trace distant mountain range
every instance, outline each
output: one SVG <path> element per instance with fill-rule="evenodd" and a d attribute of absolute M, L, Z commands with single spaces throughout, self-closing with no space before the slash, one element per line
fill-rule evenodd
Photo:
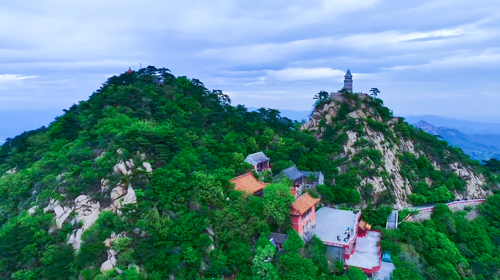
<path fill-rule="evenodd" d="M 454 146 L 460 147 L 465 153 L 470 155 L 473 159 L 482 160 L 488 160 L 491 158 L 495 158 L 500 159 L 500 134 L 472 134 L 464 133 L 454 128 L 442 127 L 438 127 L 425 121 L 421 120 L 414 125 L 431 134 L 440 136 L 449 143 Z M 484 124 L 483 122 L 478 124 Z"/>
<path fill-rule="evenodd" d="M 438 127 L 444 127 L 449 128 L 456 129 L 464 133 L 473 134 L 494 134 L 492 135 L 500 134 L 500 123 L 490 123 L 471 121 L 465 120 L 461 120 L 430 115 L 423 115 L 421 116 L 410 116 L 404 117 L 407 122 L 412 124 L 416 124 L 420 121 L 424 121 L 428 123 L 432 124 Z M 500 146 L 499 142 L 496 143 Z"/>

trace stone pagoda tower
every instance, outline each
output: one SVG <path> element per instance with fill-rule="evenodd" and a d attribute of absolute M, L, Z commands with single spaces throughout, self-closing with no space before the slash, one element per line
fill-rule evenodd
<path fill-rule="evenodd" d="M 346 75 L 343 77 L 345 77 L 344 82 L 344 89 L 347 89 L 347 91 L 352 92 L 353 92 L 353 86 L 352 88 L 353 83 L 352 76 L 350 71 L 348 68 Z"/>

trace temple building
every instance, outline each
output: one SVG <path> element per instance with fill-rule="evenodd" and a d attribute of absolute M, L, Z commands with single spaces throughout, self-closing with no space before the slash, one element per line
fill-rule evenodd
<path fill-rule="evenodd" d="M 244 162 L 251 164 L 256 172 L 259 172 L 270 169 L 270 160 L 262 151 L 260 152 L 254 153 L 249 155 L 245 158 Z"/>
<path fill-rule="evenodd" d="M 282 179 L 280 178 L 285 177 L 292 181 L 293 181 L 293 186 L 296 187 L 301 187 L 305 181 L 305 175 L 294 166 L 288 168 L 281 171 L 276 177 L 277 180 Z"/>
<path fill-rule="evenodd" d="M 348 92 L 353 93 L 353 81 L 352 77 L 353 77 L 349 69 L 348 69 L 344 77 L 344 85 L 342 89 L 342 90 L 338 90 L 337 92 L 333 92 L 330 94 L 330 98 L 332 98 L 337 95 L 341 95 L 343 94 L 343 90 L 346 90 Z M 362 94 L 365 95 L 367 94 Z"/>
<path fill-rule="evenodd" d="M 286 234 L 271 232 L 268 238 L 269 238 L 270 242 L 276 247 L 278 252 L 283 250 L 283 245 L 288 238 L 288 235 Z"/>
<path fill-rule="evenodd" d="M 295 229 L 303 239 L 308 240 L 313 237 L 313 230 L 316 225 L 316 204 L 321 200 L 314 198 L 307 192 L 305 194 L 296 199 L 292 206 L 291 216 L 292 224 L 293 229 Z"/>
<path fill-rule="evenodd" d="M 233 183 L 235 186 L 234 190 L 241 191 L 247 194 L 252 194 L 258 196 L 262 196 L 264 187 L 268 185 L 267 183 L 264 183 L 257 180 L 252 173 L 253 172 L 249 172 L 245 174 L 237 177 L 230 180 L 230 183 Z"/>
<path fill-rule="evenodd" d="M 291 191 L 293 195 L 297 197 L 297 194 L 301 194 L 304 190 L 304 188 L 309 187 L 314 187 L 318 185 L 324 183 L 324 176 L 320 170 L 320 172 L 300 171 L 295 165 L 286 169 L 285 169 L 275 176 L 274 180 L 277 181 L 281 180 L 284 177 L 294 182 Z"/>
<path fill-rule="evenodd" d="M 359 210 L 356 212 L 323 207 L 316 214 L 316 226 L 313 233 L 322 240 L 327 247 L 326 257 L 332 263 L 337 260 L 343 261 L 346 267 L 352 266 L 362 269 L 364 273 L 371 275 L 375 272 L 380 270 L 382 261 L 381 258 L 381 246 L 380 248 L 381 235 L 380 231 L 371 230 L 371 225 L 361 220 L 362 212 Z"/>

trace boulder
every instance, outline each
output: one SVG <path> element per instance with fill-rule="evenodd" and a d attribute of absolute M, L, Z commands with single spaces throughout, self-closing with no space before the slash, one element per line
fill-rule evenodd
<path fill-rule="evenodd" d="M 114 167 L 114 172 L 117 174 L 122 173 L 124 175 L 129 175 L 131 174 L 131 170 L 127 170 L 126 164 L 123 162 L 118 162 Z"/>
<path fill-rule="evenodd" d="M 34 206 L 30 208 L 29 207 L 28 213 L 31 215 L 33 215 L 38 207 L 39 206 Z"/>
<path fill-rule="evenodd" d="M 107 179 L 102 178 L 101 181 L 101 192 L 106 192 L 109 188 L 109 180 Z"/>
<path fill-rule="evenodd" d="M 97 219 L 100 213 L 100 203 L 96 201 L 91 201 L 87 195 L 79 195 L 75 200 L 75 204 L 74 209 L 77 214 L 76 219 L 77 222 L 83 221 L 83 227 L 82 225 L 83 230 L 88 229 Z"/>
<path fill-rule="evenodd" d="M 69 207 L 64 207 L 60 205 L 58 201 L 54 199 L 50 199 L 49 201 L 49 205 L 43 209 L 45 214 L 46 213 L 52 211 L 53 211 L 55 215 L 56 225 L 57 229 L 61 229 L 64 222 L 68 217 L 71 213 L 73 209 Z"/>
<path fill-rule="evenodd" d="M 112 242 L 116 241 L 118 239 L 126 236 L 126 235 L 125 231 L 117 235 L 113 232 L 110 237 L 106 239 L 103 243 L 108 249 L 107 251 L 108 259 L 101 265 L 101 269 L 100 267 L 101 272 L 104 272 L 108 270 L 115 269 L 117 261 L 116 257 L 117 253 L 112 247 Z"/>
<path fill-rule="evenodd" d="M 128 159 L 130 160 L 125 161 L 126 166 L 130 169 L 133 169 L 135 165 L 133 159 Z"/>
<path fill-rule="evenodd" d="M 7 171 L 6 172 L 5 174 L 14 174 L 18 172 L 18 171 L 17 167 L 15 167 Z"/>
<path fill-rule="evenodd" d="M 68 240 L 68 244 L 71 244 L 73 248 L 73 249 L 78 250 L 80 249 L 82 241 L 81 236 L 82 238 L 83 229 L 76 229 L 78 230 L 74 230 L 73 233 L 71 233 Z"/>
<path fill-rule="evenodd" d="M 68 244 L 71 244 L 74 249 L 77 250 L 80 248 L 82 241 L 81 236 L 84 231 L 92 226 L 98 218 L 100 212 L 100 203 L 92 201 L 87 195 L 79 195 L 75 200 L 74 211 L 76 212 L 76 216 L 74 221 L 77 223 L 82 222 L 82 228 L 75 230 L 70 235 L 68 240 Z"/>
<path fill-rule="evenodd" d="M 136 203 L 137 201 L 136 193 L 131 184 L 126 185 L 119 182 L 118 186 L 113 189 L 111 193 L 111 198 L 112 202 L 108 210 L 115 212 L 115 213 L 119 213 L 119 210 L 123 205 Z"/>
<path fill-rule="evenodd" d="M 146 171 L 146 172 L 151 173 L 153 172 L 151 164 L 148 162 L 143 162 L 143 165 Z"/>

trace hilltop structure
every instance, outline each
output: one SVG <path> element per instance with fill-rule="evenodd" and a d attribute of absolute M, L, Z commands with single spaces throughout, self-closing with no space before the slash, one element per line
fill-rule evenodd
<path fill-rule="evenodd" d="M 353 93 L 353 81 L 352 77 L 353 77 L 349 69 L 348 69 L 344 77 L 344 87 L 336 92 L 334 92 L 330 93 L 330 98 L 332 98 L 336 95 L 342 95 L 344 90 L 345 90 L 348 92 Z M 361 92 L 360 94 L 362 94 Z"/>
<path fill-rule="evenodd" d="M 349 69 L 348 69 L 345 76 L 344 77 L 344 89 L 345 89 L 349 92 L 353 92 L 353 84 L 352 75 Z"/>

